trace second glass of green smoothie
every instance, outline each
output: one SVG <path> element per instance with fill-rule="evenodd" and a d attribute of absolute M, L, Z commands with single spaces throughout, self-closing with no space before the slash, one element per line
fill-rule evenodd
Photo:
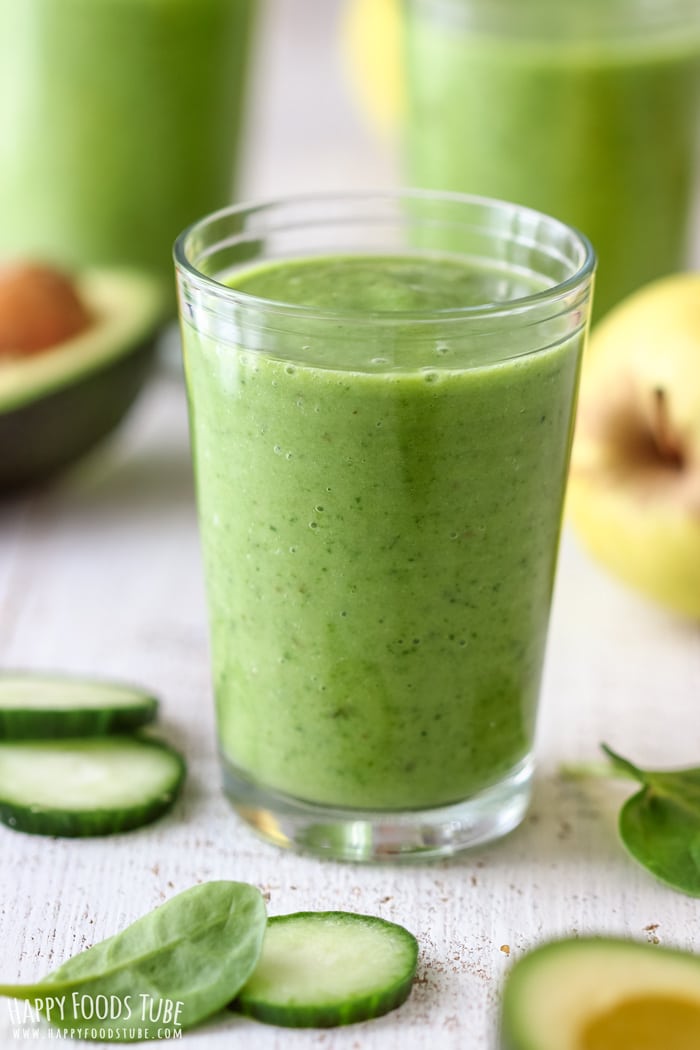
<path fill-rule="evenodd" d="M 595 312 L 598 317 L 641 285 L 688 265 L 700 155 L 700 6 L 696 0 L 403 0 L 407 102 L 405 129 L 405 178 L 413 186 L 486 194 L 539 209 L 583 230 L 593 243 L 599 260 Z"/>
<path fill-rule="evenodd" d="M 171 247 L 180 229 L 203 213 L 225 205 L 232 199 L 243 106 L 253 0 L 0 0 L 0 197 L 3 217 L 0 226 L 0 255 L 36 258 L 75 268 L 98 266 L 132 266 L 149 270 L 161 278 L 173 301 Z"/>
<path fill-rule="evenodd" d="M 339 859 L 368 860 L 446 855 L 504 834 L 518 824 L 527 808 L 532 772 L 532 742 L 553 583 L 579 367 L 589 310 L 594 257 L 587 239 L 556 220 L 514 205 L 455 195 L 408 193 L 301 199 L 220 212 L 190 227 L 175 244 L 192 443 L 208 596 L 217 720 L 226 791 L 240 815 L 275 843 Z M 437 249 L 449 233 L 451 254 Z"/>

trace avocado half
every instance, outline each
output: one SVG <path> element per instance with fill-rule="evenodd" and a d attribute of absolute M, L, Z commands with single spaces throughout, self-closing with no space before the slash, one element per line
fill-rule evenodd
<path fill-rule="evenodd" d="M 45 479 L 79 458 L 116 427 L 132 404 L 148 375 L 154 356 L 156 339 L 168 310 L 162 281 L 142 271 L 101 269 L 87 271 L 76 278 L 76 289 L 95 320 L 87 330 L 55 347 L 31 356 L 0 360 L 0 491 L 7 492 Z"/>
<path fill-rule="evenodd" d="M 564 940 L 547 944 L 525 955 L 511 970 L 503 992 L 501 1040 L 502 1050 L 689 1050 L 700 1047 L 700 957 L 693 954 L 629 940 L 598 938 Z"/>

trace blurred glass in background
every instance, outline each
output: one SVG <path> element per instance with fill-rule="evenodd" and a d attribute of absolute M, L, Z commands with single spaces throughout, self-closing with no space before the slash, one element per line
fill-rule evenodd
<path fill-rule="evenodd" d="M 545 212 L 581 229 L 593 242 L 599 257 L 595 313 L 599 316 L 638 286 L 687 265 L 693 199 L 697 178 L 700 123 L 700 4 L 693 0 L 403 0 L 406 87 L 404 180 L 411 185 L 464 191 L 515 201 Z"/>
<path fill-rule="evenodd" d="M 0 255 L 39 258 L 72 268 L 103 264 L 135 265 L 156 272 L 173 288 L 171 245 L 181 228 L 201 215 L 232 200 L 244 96 L 246 65 L 254 0 L 0 0 Z"/>

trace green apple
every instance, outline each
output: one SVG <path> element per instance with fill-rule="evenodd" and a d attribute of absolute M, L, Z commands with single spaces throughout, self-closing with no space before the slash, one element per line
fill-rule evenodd
<path fill-rule="evenodd" d="M 612 572 L 653 599 L 685 615 L 700 619 L 700 272 L 665 277 L 641 289 L 611 311 L 594 330 L 585 356 L 567 499 L 568 511 L 584 546 Z"/>

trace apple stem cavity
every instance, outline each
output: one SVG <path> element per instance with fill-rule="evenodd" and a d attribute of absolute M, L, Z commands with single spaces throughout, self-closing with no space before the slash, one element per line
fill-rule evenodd
<path fill-rule="evenodd" d="M 677 469 L 681 469 L 684 464 L 684 451 L 680 440 L 674 430 L 671 423 L 668 405 L 668 397 L 666 391 L 663 387 L 656 387 L 653 392 L 653 399 L 651 429 L 652 436 L 657 452 L 665 463 Z"/>

